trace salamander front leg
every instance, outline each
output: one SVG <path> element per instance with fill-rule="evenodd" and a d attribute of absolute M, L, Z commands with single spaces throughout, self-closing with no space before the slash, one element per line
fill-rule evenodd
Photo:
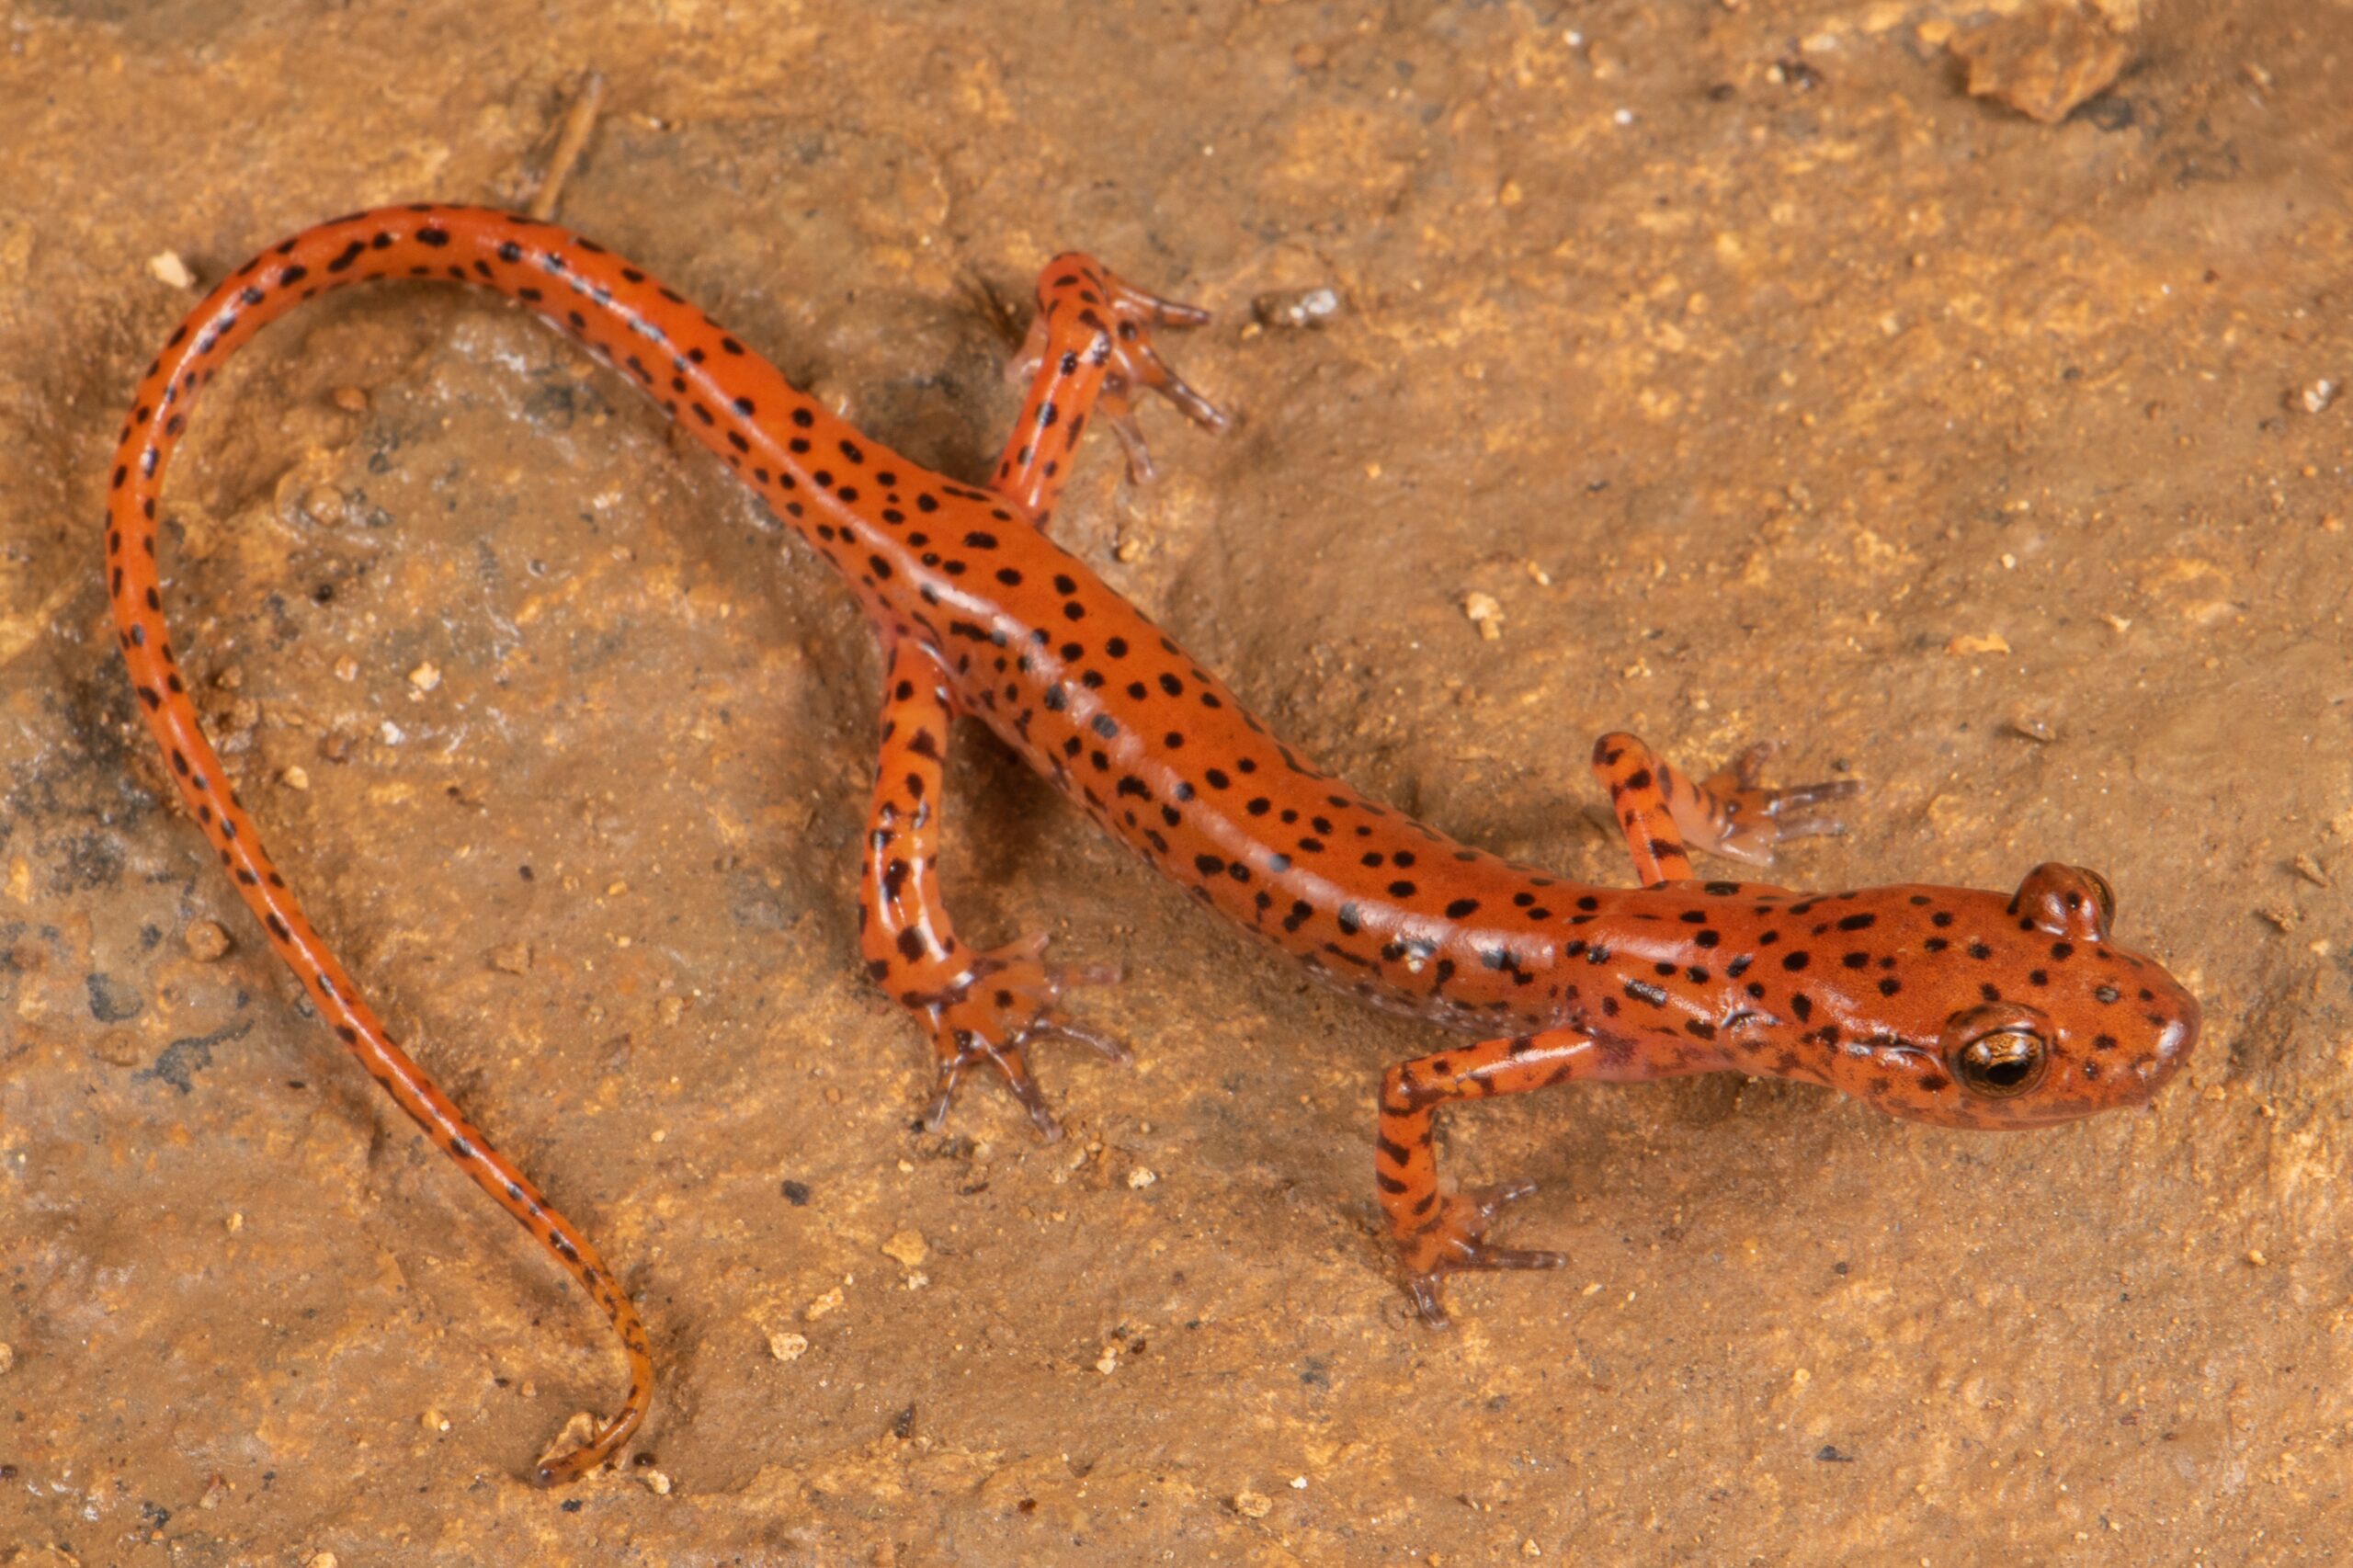
<path fill-rule="evenodd" d="M 1664 1062 L 1628 1044 L 1563 1028 L 1437 1053 L 1392 1066 L 1383 1076 L 1380 1100 L 1375 1180 L 1404 1271 L 1406 1288 L 1423 1322 L 1438 1328 L 1449 1324 L 1439 1289 L 1446 1273 L 1475 1269 L 1551 1269 L 1566 1265 L 1566 1254 L 1497 1246 L 1486 1241 L 1489 1227 L 1503 1207 L 1536 1190 L 1531 1182 L 1472 1193 L 1450 1192 L 1437 1171 L 1433 1149 L 1435 1112 L 1448 1101 L 1523 1093 L 1574 1081 L 1632 1081 L 1707 1072 L 1721 1064 L 1703 1055 L 1683 1052 Z"/>
<path fill-rule="evenodd" d="M 1133 408 L 1139 391 L 1155 392 L 1212 434 L 1227 428 L 1228 416 L 1178 377 L 1158 355 L 1153 341 L 1154 327 L 1190 328 L 1209 323 L 1208 312 L 1158 298 L 1127 284 L 1091 256 L 1073 252 L 1053 259 L 1039 276 L 1037 311 L 1022 350 L 1007 367 L 1010 378 L 1029 378 L 1030 388 L 992 480 L 993 488 L 1020 503 L 1042 528 L 1069 474 L 1072 457 L 1091 415 L 1108 426 L 1126 449 L 1131 480 L 1147 483 L 1154 472 Z"/>
<path fill-rule="evenodd" d="M 945 747 L 951 719 L 946 675 L 933 655 L 910 641 L 899 642 L 888 660 L 881 757 L 866 839 L 859 911 L 861 946 L 870 977 L 932 1031 L 938 1067 L 938 1090 L 925 1120 L 934 1130 L 943 1124 L 957 1089 L 969 1069 L 984 1064 L 1002 1074 L 1042 1136 L 1051 1142 L 1061 1134 L 1029 1069 L 1024 1048 L 1038 1040 L 1054 1037 L 1080 1043 L 1116 1062 L 1128 1060 L 1125 1048 L 1069 1018 L 1058 1004 L 1064 988 L 1117 982 L 1116 969 L 1048 967 L 1041 960 L 1047 938 L 1037 935 L 981 953 L 960 943 L 940 896 L 937 877 Z"/>
<path fill-rule="evenodd" d="M 1485 1240 L 1491 1222 L 1504 1206 L 1534 1191 L 1531 1182 L 1475 1193 L 1451 1192 L 1438 1174 L 1433 1149 L 1436 1108 L 1448 1100 L 1525 1092 L 1594 1073 L 1597 1047 L 1588 1035 L 1563 1029 L 1446 1051 L 1393 1065 L 1385 1073 L 1381 1089 L 1375 1175 L 1380 1198 L 1404 1269 L 1406 1289 L 1425 1324 L 1447 1326 L 1439 1287 L 1445 1273 L 1466 1269 L 1553 1268 L 1566 1266 L 1566 1254 L 1495 1246 Z"/>
<path fill-rule="evenodd" d="M 1773 749 L 1768 743 L 1749 747 L 1730 767 L 1696 783 L 1636 737 L 1622 732 L 1604 735 L 1596 743 L 1592 767 L 1606 788 L 1634 860 L 1638 878 L 1645 886 L 1693 877 L 1687 849 L 1695 848 L 1758 866 L 1772 865 L 1775 846 L 1789 840 L 1844 833 L 1846 824 L 1812 808 L 1859 793 L 1860 784 L 1848 779 L 1774 790 L 1759 786 L 1760 769 Z"/>

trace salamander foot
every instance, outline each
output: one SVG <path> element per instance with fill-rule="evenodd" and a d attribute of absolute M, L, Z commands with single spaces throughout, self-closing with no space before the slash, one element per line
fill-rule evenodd
<path fill-rule="evenodd" d="M 1126 1063 L 1131 1057 L 1125 1046 L 1074 1021 L 1058 1005 L 1064 989 L 1116 983 L 1120 972 L 1108 966 L 1050 968 L 1040 960 L 1048 938 L 1040 934 L 1016 941 L 978 957 L 953 990 L 923 1002 L 933 1017 L 938 1073 L 936 1096 L 923 1120 L 934 1131 L 943 1126 L 966 1070 L 983 1063 L 1000 1073 L 1046 1142 L 1055 1142 L 1063 1134 L 1029 1069 L 1024 1049 L 1041 1039 L 1061 1039 L 1087 1046 L 1112 1062 Z"/>
<path fill-rule="evenodd" d="M 1155 472 L 1134 412 L 1139 392 L 1156 392 L 1199 426 L 1217 434 L 1230 426 L 1229 416 L 1179 377 L 1160 356 L 1154 345 L 1153 328 L 1191 329 L 1210 323 L 1208 311 L 1160 298 L 1129 284 L 1088 257 L 1063 257 L 1049 267 L 1040 280 L 1040 308 L 1022 348 L 1007 368 L 1008 380 L 1026 381 L 1037 377 L 1049 353 L 1062 354 L 1062 369 L 1071 371 L 1086 356 L 1107 367 L 1092 411 L 1121 442 L 1133 483 L 1151 483 Z M 1010 452 L 998 476 L 1003 483 L 1020 468 L 1019 452 Z"/>
<path fill-rule="evenodd" d="M 1767 741 L 1747 747 L 1727 767 L 1703 780 L 1699 787 L 1707 802 L 1711 835 L 1686 833 L 1695 846 L 1723 856 L 1760 866 L 1772 864 L 1775 846 L 1800 838 L 1844 835 L 1845 822 L 1813 809 L 1825 802 L 1858 796 L 1862 785 L 1853 780 L 1822 782 L 1776 790 L 1760 787 L 1761 769 L 1777 747 Z"/>
<path fill-rule="evenodd" d="M 1448 1327 L 1450 1322 L 1441 1301 L 1439 1287 L 1445 1274 L 1462 1270 L 1552 1269 L 1564 1267 L 1569 1260 L 1565 1252 L 1493 1246 L 1483 1240 L 1490 1225 L 1503 1208 L 1536 1191 L 1535 1182 L 1522 1182 L 1500 1187 L 1441 1196 L 1434 1213 L 1411 1234 L 1398 1238 L 1406 1261 L 1405 1287 L 1422 1321 L 1433 1328 Z"/>

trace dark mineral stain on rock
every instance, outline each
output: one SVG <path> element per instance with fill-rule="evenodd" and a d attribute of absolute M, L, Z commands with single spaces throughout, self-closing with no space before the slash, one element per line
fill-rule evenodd
<path fill-rule="evenodd" d="M 119 1023 L 137 1017 L 144 1010 L 145 1001 L 135 990 L 108 973 L 93 971 L 85 978 L 89 1009 L 93 1017 L 105 1023 Z"/>
<path fill-rule="evenodd" d="M 211 1066 L 213 1048 L 244 1037 L 254 1027 L 249 1019 L 203 1036 L 183 1038 L 171 1041 L 151 1067 L 133 1074 L 133 1081 L 159 1080 L 168 1084 L 184 1095 L 191 1092 L 193 1074 Z"/>

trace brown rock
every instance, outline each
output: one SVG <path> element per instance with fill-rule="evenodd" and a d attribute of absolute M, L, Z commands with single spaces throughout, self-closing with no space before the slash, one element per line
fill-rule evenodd
<path fill-rule="evenodd" d="M 1973 96 L 1991 97 L 2038 120 L 2054 124 L 2113 83 L 2132 56 L 2132 49 L 2108 14 L 2070 0 L 2049 0 L 1956 36 L 1947 47 L 1968 66 L 1967 91 Z"/>
<path fill-rule="evenodd" d="M 190 956 L 199 962 L 212 962 L 226 955 L 231 947 L 230 937 L 222 926 L 214 921 L 200 919 L 189 923 L 183 934 L 184 944 Z"/>

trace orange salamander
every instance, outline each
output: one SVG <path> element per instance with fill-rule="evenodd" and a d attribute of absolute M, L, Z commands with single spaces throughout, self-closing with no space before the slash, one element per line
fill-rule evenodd
<path fill-rule="evenodd" d="M 930 1035 L 937 1064 L 936 1126 L 968 1072 L 1001 1077 L 1048 1139 L 1056 1135 L 1026 1053 L 1049 1039 L 1125 1053 L 1063 1011 L 1063 990 L 1107 975 L 1049 966 L 1042 936 L 977 947 L 957 931 L 938 891 L 945 753 L 955 717 L 976 718 L 1110 833 L 1202 903 L 1352 994 L 1471 1036 L 1471 1042 L 1390 1067 L 1380 1085 L 1374 1177 L 1410 1293 L 1424 1320 L 1445 1323 L 1438 1285 L 1451 1269 L 1558 1267 L 1562 1255 L 1499 1246 L 1487 1238 L 1497 1208 L 1528 1189 L 1455 1193 L 1435 1168 L 1432 1118 L 1447 1104 L 1577 1081 L 1631 1081 L 1727 1070 L 1819 1083 L 1908 1119 L 1960 1128 L 2028 1129 L 2145 1102 L 2183 1063 L 2200 1029 L 2198 1002 L 2156 962 L 2113 943 L 2110 887 L 2091 870 L 2044 863 L 2006 893 L 1909 884 L 1823 894 L 1693 875 L 1692 849 L 1765 866 L 1781 841 L 1843 829 L 1818 810 L 1854 784 L 1766 789 L 1754 750 L 1729 772 L 1697 781 L 1624 733 L 1602 736 L 1592 758 L 1631 854 L 1638 888 L 1583 886 L 1480 850 L 1366 798 L 1273 736 L 1224 684 L 1047 532 L 1083 431 L 1104 422 L 1144 467 L 1132 403 L 1150 391 L 1211 429 L 1224 417 L 1163 364 L 1153 334 L 1208 318 L 1135 289 L 1081 254 L 1047 265 L 1026 353 L 1035 374 L 1001 460 L 985 488 L 927 472 L 846 425 L 675 291 L 594 243 L 544 222 L 474 208 L 419 205 L 359 213 L 305 231 L 244 265 L 189 315 L 141 381 L 110 474 L 105 568 L 122 653 L 142 708 L 186 802 L 244 898 L 338 1038 L 459 1167 L 524 1223 L 610 1318 L 631 1369 L 626 1402 L 582 1447 L 539 1467 L 543 1483 L 570 1481 L 614 1456 L 648 1408 L 654 1369 L 641 1319 L 594 1246 L 493 1146 L 386 1031 L 274 867 L 195 714 L 165 621 L 156 541 L 164 472 L 200 392 L 236 347 L 302 301 L 349 283 L 413 278 L 481 285 L 523 303 L 608 359 L 783 516 L 847 581 L 887 651 L 880 753 L 858 890 L 864 969 Z"/>

